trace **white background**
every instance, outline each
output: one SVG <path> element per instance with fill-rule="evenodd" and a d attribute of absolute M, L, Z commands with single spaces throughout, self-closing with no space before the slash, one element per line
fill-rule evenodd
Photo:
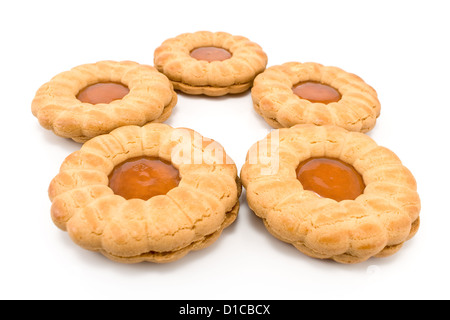
<path fill-rule="evenodd" d="M 449 299 L 449 245 L 450 230 L 448 150 L 450 109 L 449 14 L 448 1 L 299 1 L 233 0 L 223 1 L 2 1 L 0 5 L 0 26 L 1 136 L 0 298 L 5 299 Z M 312 61 L 335 66 L 358 75 L 377 90 L 382 108 L 376 127 L 369 134 L 377 143 L 393 150 L 416 177 L 422 202 L 421 227 L 418 234 L 394 256 L 353 265 L 344 265 L 306 257 L 291 246 L 273 238 L 247 206 L 244 192 L 238 219 L 213 245 L 201 251 L 191 253 L 177 262 L 161 265 L 146 263 L 127 265 L 115 263 L 97 253 L 86 251 L 73 244 L 66 233 L 54 226 L 51 220 L 47 188 L 66 156 L 80 148 L 79 144 L 58 137 L 40 127 L 29 108 L 37 88 L 56 74 L 81 64 L 105 60 L 132 60 L 145 64 L 153 64 L 153 52 L 164 40 L 182 33 L 199 30 L 222 31 L 245 36 L 261 45 L 269 57 L 269 66 L 291 61 Z M 250 92 L 240 95 L 217 98 L 195 97 L 179 94 L 179 101 L 167 124 L 176 127 L 189 127 L 221 143 L 240 168 L 251 145 L 265 136 L 272 129 L 253 111 Z"/>

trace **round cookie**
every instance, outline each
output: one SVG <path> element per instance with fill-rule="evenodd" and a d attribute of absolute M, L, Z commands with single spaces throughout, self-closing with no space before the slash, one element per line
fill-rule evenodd
<path fill-rule="evenodd" d="M 188 94 L 197 95 L 202 94 L 210 96 L 222 96 L 228 94 L 235 94 L 243 92 L 250 88 L 256 75 L 262 72 L 267 64 L 267 56 L 259 45 L 242 36 L 236 36 L 223 32 L 198 31 L 194 33 L 186 33 L 165 41 L 154 51 L 154 63 L 156 68 L 170 79 L 176 89 Z"/>
<path fill-rule="evenodd" d="M 59 173 L 52 181 L 49 188 L 49 196 L 52 202 L 51 215 L 55 224 L 67 232 L 75 243 L 86 249 L 100 252 L 112 260 L 127 263 L 135 263 L 144 261 L 161 263 L 177 260 L 192 250 L 197 250 L 207 247 L 215 241 L 224 229 L 234 222 L 238 214 L 241 186 L 236 167 L 221 145 L 189 129 L 176 129 L 164 124 L 148 124 L 142 127 L 127 126 L 116 129 L 110 133 L 96 137 L 85 143 L 80 150 L 73 153 L 63 162 Z M 158 189 L 144 195 L 141 190 Z"/>
<path fill-rule="evenodd" d="M 290 127 L 297 124 L 336 125 L 344 128 L 350 131 L 367 132 L 373 128 L 380 113 L 380 104 L 376 91 L 359 77 L 336 67 L 324 66 L 320 64 L 311 62 L 307 63 L 291 62 L 281 65 L 269 67 L 255 78 L 252 90 L 252 98 L 254 107 L 257 113 L 263 117 L 268 124 L 275 128 Z"/>
<path fill-rule="evenodd" d="M 100 61 L 96 63 L 81 65 L 57 75 L 39 88 L 32 102 L 32 114 L 36 116 L 43 127 L 52 131 L 59 136 L 69 138 L 81 143 L 101 134 L 105 134 L 116 128 L 127 125 L 143 125 L 149 122 L 163 122 L 168 118 L 177 102 L 177 96 L 170 81 L 153 67 L 130 61 Z"/>
<path fill-rule="evenodd" d="M 351 132 L 339 127 L 329 125 L 319 126 L 307 124 L 275 130 L 249 150 L 246 161 L 241 171 L 242 182 L 247 191 L 247 202 L 256 215 L 263 219 L 265 225 L 272 235 L 283 241 L 290 243 L 303 253 L 314 258 L 331 259 L 341 263 L 358 263 L 373 257 L 383 257 L 391 255 L 399 250 L 405 242 L 413 237 L 419 228 L 420 200 L 416 190 L 416 181 L 411 173 L 394 153 L 386 148 L 379 146 L 367 135 L 357 132 Z M 362 179 L 364 186 L 357 194 L 334 200 L 331 195 L 325 196 L 320 189 L 310 188 L 309 183 L 314 179 L 316 185 L 326 184 L 328 189 L 336 188 L 335 180 L 352 182 L 336 183 L 339 189 L 358 189 L 358 174 Z M 346 169 L 337 169 L 319 162 L 324 160 L 342 163 L 356 172 L 351 172 Z M 315 177 L 301 177 L 304 163 L 312 163 L 309 173 L 313 172 Z M 340 174 L 350 178 L 346 181 Z M 319 169 L 325 172 L 320 173 L 314 171 Z M 336 176 L 334 170 L 341 171 Z"/>

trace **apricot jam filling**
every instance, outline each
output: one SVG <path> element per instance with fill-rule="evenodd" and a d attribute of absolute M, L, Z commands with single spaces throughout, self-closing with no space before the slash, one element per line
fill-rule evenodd
<path fill-rule="evenodd" d="M 332 87 L 318 82 L 310 81 L 305 81 L 307 82 L 302 82 L 294 86 L 292 89 L 294 93 L 301 98 L 309 101 L 315 103 L 317 102 L 327 104 L 333 102 L 337 102 L 341 99 L 341 95 L 336 89 Z"/>
<path fill-rule="evenodd" d="M 192 57 L 198 60 L 204 60 L 209 62 L 216 61 L 222 61 L 231 58 L 232 54 L 227 50 L 222 48 L 210 46 L 206 47 L 200 47 L 195 49 L 190 52 L 191 57 Z"/>
<path fill-rule="evenodd" d="M 120 83 L 108 82 L 103 83 L 98 83 L 88 86 L 80 91 L 77 96 L 77 99 L 85 103 L 98 104 L 103 103 L 107 104 L 115 100 L 119 100 L 126 96 L 130 92 L 129 88 Z"/>
<path fill-rule="evenodd" d="M 362 176 L 350 165 L 340 160 L 331 158 L 310 158 L 300 163 L 296 171 L 298 180 L 302 183 L 304 189 L 312 191 L 322 197 L 330 198 L 338 201 L 355 199 L 364 192 L 365 186 Z"/>
<path fill-rule="evenodd" d="M 154 157 L 139 157 L 129 159 L 116 166 L 113 170 L 109 177 L 109 187 L 113 190 L 115 194 L 119 195 L 127 199 L 139 199 L 146 200 L 158 195 L 163 195 L 172 189 L 178 186 L 181 179 L 179 175 L 179 171 L 170 163 Z"/>

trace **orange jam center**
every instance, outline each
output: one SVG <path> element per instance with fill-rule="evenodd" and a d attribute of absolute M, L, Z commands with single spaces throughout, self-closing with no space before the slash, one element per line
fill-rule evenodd
<path fill-rule="evenodd" d="M 88 86 L 80 91 L 77 96 L 77 99 L 81 101 L 81 102 L 95 104 L 103 103 L 107 104 L 115 100 L 120 100 L 129 93 L 129 89 L 125 86 L 118 83 L 109 82 L 107 83 L 99 83 Z"/>
<path fill-rule="evenodd" d="M 297 169 L 297 177 L 302 184 L 305 190 L 309 190 L 318 194 L 319 196 L 333 199 L 337 201 L 348 200 L 353 200 L 363 193 L 365 185 L 361 176 L 354 168 L 354 167 L 338 159 L 324 158 L 311 158 L 300 163 Z"/>
<path fill-rule="evenodd" d="M 334 88 L 330 86 L 318 82 L 308 81 L 300 83 L 293 87 L 293 92 L 298 96 L 303 99 L 309 100 L 314 103 L 317 102 L 326 104 L 339 101 L 341 97 L 340 93 Z"/>
<path fill-rule="evenodd" d="M 231 53 L 227 50 L 222 48 L 216 47 L 200 47 L 191 51 L 190 56 L 198 60 L 204 60 L 209 62 L 216 61 L 222 61 L 231 58 Z"/>
<path fill-rule="evenodd" d="M 113 190 L 115 194 L 119 195 L 127 199 L 138 199 L 147 200 L 156 195 L 163 195 L 178 185 L 180 181 L 179 171 L 169 163 L 156 158 L 148 157 L 138 157 L 127 160 L 115 167 L 109 177 L 109 187 Z"/>

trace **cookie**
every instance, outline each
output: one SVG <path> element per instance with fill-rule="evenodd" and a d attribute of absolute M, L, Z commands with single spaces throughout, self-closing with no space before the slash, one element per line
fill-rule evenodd
<path fill-rule="evenodd" d="M 336 126 L 328 125 L 320 126 L 306 124 L 275 130 L 265 138 L 251 147 L 241 171 L 242 184 L 246 189 L 248 206 L 263 220 L 268 231 L 277 238 L 293 245 L 299 250 L 309 256 L 321 259 L 331 259 L 341 263 L 358 263 L 373 257 L 383 257 L 391 255 L 398 251 L 404 243 L 415 235 L 419 227 L 420 200 L 417 190 L 415 178 L 392 151 L 379 145 L 367 135 L 357 132 L 352 132 Z"/>
<path fill-rule="evenodd" d="M 223 32 L 216 32 L 201 31 L 193 33 L 186 33 L 165 41 L 154 51 L 154 61 L 155 67 L 172 81 L 174 88 L 188 94 L 195 95 L 222 96 L 228 94 L 235 94 L 243 92 L 250 88 L 256 75 L 262 72 L 267 64 L 267 56 L 259 45 L 242 36 L 236 36 Z"/>
<path fill-rule="evenodd" d="M 180 128 L 176 129 L 164 124 L 151 124 L 143 126 L 125 126 L 114 130 L 110 133 L 93 138 L 65 159 L 58 174 L 52 181 L 49 188 L 49 196 L 52 202 L 51 215 L 55 225 L 68 233 L 74 242 L 85 249 L 100 252 L 111 260 L 125 263 L 152 262 L 162 263 L 174 261 L 184 256 L 189 252 L 207 247 L 217 239 L 223 230 L 234 222 L 238 214 L 241 186 L 236 167 L 221 145 L 202 136 L 193 130 Z"/>
<path fill-rule="evenodd" d="M 32 114 L 38 118 L 40 124 L 45 128 L 51 130 L 57 135 L 82 143 L 96 136 L 107 133 L 116 128 L 127 125 L 143 125 L 149 122 L 162 122 L 167 120 L 177 102 L 177 96 L 170 81 L 153 67 L 130 61 L 101 61 L 96 63 L 81 65 L 57 75 L 39 88 L 32 102 Z"/>
<path fill-rule="evenodd" d="M 351 131 L 368 132 L 375 126 L 381 108 L 376 91 L 359 77 L 336 67 L 326 66 L 316 63 L 308 63 L 291 62 L 270 67 L 256 77 L 251 93 L 254 107 L 257 113 L 263 117 L 268 124 L 275 128 L 290 127 L 297 124 L 336 125 Z"/>

